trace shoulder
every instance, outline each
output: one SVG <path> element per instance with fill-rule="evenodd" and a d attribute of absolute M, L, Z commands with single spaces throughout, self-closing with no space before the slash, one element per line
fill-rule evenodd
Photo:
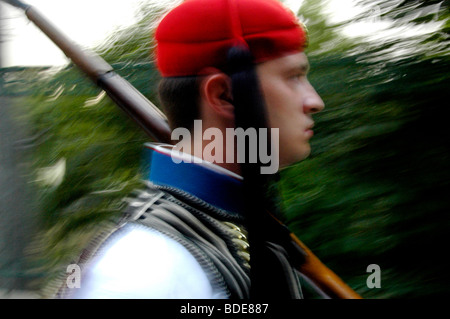
<path fill-rule="evenodd" d="M 128 224 L 114 234 L 87 267 L 81 278 L 81 287 L 74 293 L 74 298 L 142 298 L 157 299 L 162 298 L 166 299 L 183 298 L 212 298 L 221 296 L 215 296 L 211 284 L 201 266 L 185 247 L 171 238 L 149 228 L 133 224 Z"/>

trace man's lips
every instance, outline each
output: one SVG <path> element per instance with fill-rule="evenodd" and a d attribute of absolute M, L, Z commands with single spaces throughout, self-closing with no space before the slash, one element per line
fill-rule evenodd
<path fill-rule="evenodd" d="M 305 133 L 306 133 L 308 137 L 312 137 L 314 135 L 314 131 L 312 130 L 314 126 L 314 123 L 310 125 L 305 129 Z"/>

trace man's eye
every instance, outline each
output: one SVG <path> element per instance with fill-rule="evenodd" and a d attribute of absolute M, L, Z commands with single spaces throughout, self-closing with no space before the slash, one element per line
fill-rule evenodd
<path fill-rule="evenodd" d="M 294 80 L 301 80 L 305 78 L 306 78 L 306 74 L 304 73 L 298 73 L 293 75 L 290 77 Z"/>

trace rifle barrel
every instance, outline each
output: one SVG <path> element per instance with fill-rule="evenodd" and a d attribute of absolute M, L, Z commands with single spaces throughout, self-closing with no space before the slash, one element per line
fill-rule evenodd
<path fill-rule="evenodd" d="M 155 106 L 150 108 L 148 99 L 144 96 L 133 86 L 127 81 L 114 72 L 108 72 L 98 78 L 98 84 L 122 110 L 138 123 L 145 132 L 154 139 L 163 143 L 171 144 L 171 136 L 169 127 L 165 119 L 165 115 Z"/>
<path fill-rule="evenodd" d="M 115 73 L 112 67 L 103 59 L 94 53 L 84 49 L 72 41 L 36 9 L 28 4 L 15 0 L 7 0 L 6 2 L 24 10 L 27 17 L 31 21 L 58 46 L 71 61 L 78 67 L 96 84 L 104 90 L 116 104 L 140 126 L 141 126 L 150 137 L 158 142 L 171 143 L 170 132 L 171 132 L 165 116 L 158 108 L 127 81 Z"/>

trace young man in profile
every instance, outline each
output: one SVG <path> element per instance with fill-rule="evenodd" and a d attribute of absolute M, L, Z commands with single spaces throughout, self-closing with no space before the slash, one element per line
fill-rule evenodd
<path fill-rule="evenodd" d="M 85 252 L 80 263 L 83 267 L 81 289 L 60 291 L 60 296 L 81 298 L 251 298 L 251 270 L 259 266 L 252 263 L 247 237 L 248 211 L 253 206 L 243 189 L 242 150 L 247 151 L 250 159 L 255 149 L 250 145 L 243 147 L 227 139 L 227 133 L 235 129 L 232 141 L 238 141 L 243 130 L 237 129 L 242 123 L 251 129 L 253 123 L 262 123 L 260 128 L 267 128 L 269 149 L 276 152 L 276 168 L 286 166 L 306 158 L 310 152 L 309 141 L 313 135 L 314 122 L 311 115 L 324 109 L 323 102 L 307 79 L 309 64 L 303 51 L 307 40 L 305 31 L 294 14 L 276 0 L 188 0 L 172 10 L 163 18 L 156 31 L 156 63 L 163 77 L 160 86 L 160 97 L 172 129 L 184 128 L 189 134 L 170 145 L 148 145 L 149 162 L 148 187 L 131 200 L 123 219 L 111 229 L 101 234 Z M 292 267 L 290 257 L 279 244 L 268 240 L 264 242 L 267 247 L 267 283 L 259 283 L 269 298 L 303 298 L 301 275 Z M 258 264 L 266 263 L 259 255 Z M 254 218 L 260 212 L 252 212 Z"/>

